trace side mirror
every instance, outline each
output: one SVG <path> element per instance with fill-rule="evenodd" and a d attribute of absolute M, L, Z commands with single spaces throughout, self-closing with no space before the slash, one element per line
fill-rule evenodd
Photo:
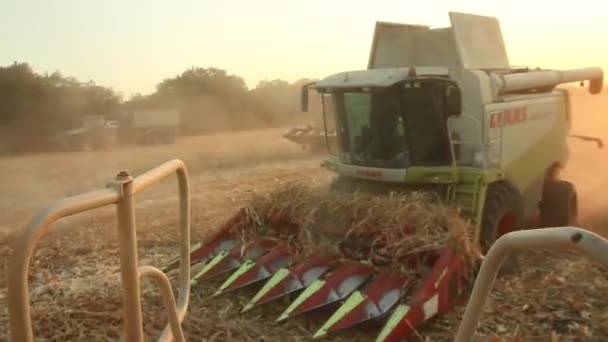
<path fill-rule="evenodd" d="M 590 80 L 589 87 L 589 92 L 592 94 L 597 94 L 601 93 L 603 85 L 603 77 L 599 77 L 601 78 L 598 78 Z"/>
<path fill-rule="evenodd" d="M 448 86 L 446 93 L 446 109 L 447 113 L 447 117 L 460 115 L 462 110 L 462 105 L 461 92 L 459 87 L 451 85 L 453 86 Z"/>
<path fill-rule="evenodd" d="M 314 84 L 318 82 L 314 81 L 303 85 L 301 89 L 301 111 L 303 112 L 307 112 L 308 110 L 308 97 L 309 99 L 308 93 L 309 87 Z"/>
<path fill-rule="evenodd" d="M 301 111 L 303 112 L 307 112 L 308 110 L 308 84 L 305 85 L 301 87 Z"/>

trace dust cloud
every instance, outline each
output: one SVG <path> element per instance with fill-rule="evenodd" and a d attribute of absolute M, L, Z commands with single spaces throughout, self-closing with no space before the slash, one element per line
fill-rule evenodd
<path fill-rule="evenodd" d="M 581 221 L 598 231 L 608 233 L 608 216 L 605 212 L 608 208 L 608 148 L 598 149 L 597 144 L 576 139 L 570 139 L 569 143 L 570 149 L 570 160 L 562 176 L 573 182 L 577 187 L 581 212 Z M 572 88 L 571 92 L 572 108 L 573 112 L 571 133 L 575 134 L 593 136 L 602 139 L 606 144 L 608 137 L 608 94 L 605 90 L 599 95 L 590 95 L 585 88 Z"/>
<path fill-rule="evenodd" d="M 0 182 L 0 210 L 4 213 L 0 218 L 0 226 L 5 231 L 20 227 L 27 223 L 35 213 L 54 200 L 102 188 L 121 170 L 126 170 L 135 176 L 174 158 L 184 161 L 192 177 L 198 179 L 223 179 L 227 173 L 249 172 L 261 163 L 287 163 L 293 159 L 311 157 L 298 146 L 286 140 L 281 136 L 289 127 L 280 128 L 245 131 L 237 133 L 221 133 L 179 138 L 175 144 L 168 145 L 115 147 L 93 152 L 78 152 L 31 154 L 7 158 L 0 158 L 0 168 L 3 172 Z M 176 196 L 174 179 L 168 179 L 159 186 L 144 194 L 142 199 L 160 192 L 172 197 Z M 197 187 L 197 181 L 193 181 L 193 187 Z"/>

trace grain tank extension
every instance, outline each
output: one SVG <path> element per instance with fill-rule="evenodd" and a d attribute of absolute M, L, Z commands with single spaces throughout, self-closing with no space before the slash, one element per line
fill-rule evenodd
<path fill-rule="evenodd" d="M 502 234 L 527 228 L 526 224 L 539 213 L 541 226 L 568 226 L 576 222 L 579 203 L 574 185 L 558 176 L 568 160 L 567 141 L 572 120 L 569 93 L 557 86 L 573 82 L 588 82 L 590 93 L 599 94 L 603 84 L 603 70 L 594 67 L 569 70 L 550 70 L 512 67 L 509 61 L 498 21 L 494 18 L 450 12 L 451 27 L 434 29 L 424 26 L 377 22 L 367 68 L 334 74 L 304 87 L 302 94 L 302 109 L 306 112 L 310 89 L 322 96 L 326 126 L 329 121 L 336 127 L 336 145 L 323 165 L 337 175 L 329 191 L 351 191 L 373 187 L 386 190 L 423 190 L 431 192 L 445 204 L 459 207 L 462 217 L 469 221 L 472 234 L 485 252 Z M 244 311 L 301 290 L 278 320 L 292 319 L 296 315 L 303 316 L 334 302 L 340 305 L 314 336 L 320 337 L 372 320 L 382 323 L 377 336 L 378 341 L 395 341 L 410 336 L 424 324 L 450 310 L 463 295 L 464 281 L 461 261 L 449 247 L 429 254 L 420 280 L 412 281 L 396 270 L 392 273 L 379 273 L 350 254 L 328 259 L 294 260 L 276 239 L 262 240 L 246 252 L 231 228 L 246 217 L 242 210 L 191 252 L 192 265 L 202 264 L 202 270 L 192 279 L 196 283 L 233 271 L 217 294 L 266 281 Z M 350 239 L 345 238 L 338 243 L 348 244 Z M 404 266 L 417 263 L 404 260 Z M 166 270 L 177 267 L 174 261 Z"/>

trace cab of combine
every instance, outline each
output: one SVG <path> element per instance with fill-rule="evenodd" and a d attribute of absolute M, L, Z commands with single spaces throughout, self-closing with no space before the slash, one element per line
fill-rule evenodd
<path fill-rule="evenodd" d="M 384 169 L 403 169 L 413 166 L 437 166 L 450 165 L 452 161 L 449 133 L 445 124 L 448 118 L 459 115 L 461 110 L 461 92 L 457 83 L 448 77 L 448 68 L 425 67 L 417 68 L 355 71 L 331 76 L 318 82 L 315 87 L 324 98 L 323 102 L 326 115 L 333 117 L 340 132 L 338 137 L 339 161 L 346 165 Z M 401 181 L 400 173 L 387 171 L 387 181 Z M 357 169 L 343 169 L 347 173 Z"/>

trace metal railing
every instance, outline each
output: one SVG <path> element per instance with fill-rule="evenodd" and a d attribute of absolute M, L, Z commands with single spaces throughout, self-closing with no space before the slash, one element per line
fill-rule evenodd
<path fill-rule="evenodd" d="M 496 276 L 506 257 L 516 251 L 544 249 L 574 249 L 586 256 L 608 266 L 608 241 L 595 233 L 576 227 L 556 227 L 522 231 L 517 231 L 505 234 L 494 243 L 485 257 L 477 277 L 455 340 L 457 342 L 468 342 L 473 341 L 473 336 L 477 328 L 482 312 L 495 280 Z"/>
<path fill-rule="evenodd" d="M 188 172 L 182 161 L 176 159 L 163 164 L 133 179 L 127 172 L 120 172 L 114 181 L 105 189 L 71 197 L 54 202 L 40 212 L 15 239 L 12 245 L 14 251 L 9 261 L 8 284 L 8 303 L 11 340 L 18 342 L 26 342 L 33 341 L 28 285 L 29 264 L 37 243 L 52 223 L 64 217 L 110 205 L 115 203 L 117 212 L 124 327 L 124 340 L 131 342 L 143 341 L 143 332 L 140 287 L 140 277 L 145 276 L 151 277 L 159 287 L 168 317 L 169 321 L 161 336 L 159 341 L 184 341 L 181 323 L 187 311 L 190 291 L 190 201 Z M 138 267 L 136 227 L 134 207 L 134 196 L 172 173 L 176 173 L 179 187 L 180 229 L 181 241 L 180 252 L 179 297 L 176 305 L 169 279 L 163 272 L 153 266 L 144 266 Z"/>
<path fill-rule="evenodd" d="M 475 160 L 476 148 L 479 146 L 484 146 L 483 157 L 485 162 L 487 158 L 487 148 L 485 148 L 487 144 L 484 140 L 482 123 L 477 119 L 470 115 L 462 113 L 458 116 L 449 117 L 446 123 L 447 128 L 450 133 L 448 136 L 452 157 L 454 167 L 459 166 L 466 166 L 475 165 Z M 453 121 L 457 119 L 465 119 L 471 121 L 480 133 L 480 136 L 476 139 L 466 141 L 464 140 L 456 140 L 452 137 L 453 127 Z M 464 151 L 460 150 L 460 157 L 457 159 L 455 145 L 459 148 L 468 146 L 471 147 L 471 151 L 465 155 Z M 486 167 L 485 163 L 482 167 Z"/>

